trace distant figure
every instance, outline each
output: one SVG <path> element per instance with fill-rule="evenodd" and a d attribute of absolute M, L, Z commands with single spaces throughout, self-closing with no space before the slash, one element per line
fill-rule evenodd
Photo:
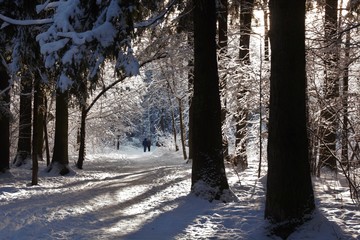
<path fill-rule="evenodd" d="M 148 151 L 150 151 L 151 143 L 150 139 L 147 139 L 147 145 Z"/>
<path fill-rule="evenodd" d="M 143 138 L 145 139 L 143 140 L 142 144 L 144 148 L 144 152 L 146 152 L 147 144 L 148 140 L 147 142 L 147 138 Z"/>
<path fill-rule="evenodd" d="M 144 148 L 144 151 L 145 153 L 147 148 L 149 152 L 150 150 L 151 144 L 151 140 L 146 138 L 145 137 L 142 143 L 142 144 Z"/>

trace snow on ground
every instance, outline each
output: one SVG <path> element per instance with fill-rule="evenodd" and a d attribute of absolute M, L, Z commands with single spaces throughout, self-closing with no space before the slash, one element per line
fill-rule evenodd
<path fill-rule="evenodd" d="M 74 167 L 70 176 L 56 176 L 40 171 L 39 186 L 30 186 L 31 176 L 30 166 L 11 169 L 9 173 L 0 175 L 0 239 L 137 239 L 141 240 L 150 239 L 163 240 L 174 239 L 279 239 L 268 235 L 268 224 L 263 218 L 265 195 L 265 177 L 257 179 L 257 161 L 251 161 L 250 167 L 246 171 L 237 173 L 228 165 L 227 174 L 232 190 L 238 197 L 239 201 L 230 203 L 215 202 L 209 203 L 190 194 L 191 164 L 186 164 L 179 153 L 175 153 L 163 148 L 158 148 L 151 152 L 146 152 L 130 147 L 124 147 L 118 151 L 110 153 L 89 155 L 84 164 L 84 170 L 78 170 Z M 324 240 L 341 239 L 360 239 L 360 211 L 349 199 L 347 189 L 338 181 L 325 178 L 314 181 L 318 210 L 314 213 L 313 220 L 307 223 L 287 239 L 320 239 Z"/>

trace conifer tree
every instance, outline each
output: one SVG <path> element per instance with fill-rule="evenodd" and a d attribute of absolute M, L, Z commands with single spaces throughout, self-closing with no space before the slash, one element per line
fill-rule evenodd
<path fill-rule="evenodd" d="M 215 39 L 216 33 L 216 5 L 215 0 L 194 0 L 194 47 L 194 94 L 192 99 L 193 109 L 190 114 L 193 114 L 193 127 L 192 138 L 193 154 L 192 177 L 192 192 L 211 201 L 215 199 L 222 199 L 224 193 L 229 188 L 225 172 L 222 142 L 221 119 L 221 110 L 219 88 L 219 82 L 216 52 L 216 43 Z"/>
<path fill-rule="evenodd" d="M 305 42 L 305 0 L 270 0 L 270 9 L 271 31 L 270 39 L 271 43 L 271 63 L 270 96 L 269 134 L 268 145 L 268 170 L 265 217 L 274 223 L 278 223 L 274 230 L 275 234 L 285 238 L 300 224 L 306 219 L 306 214 L 310 214 L 314 208 L 314 199 L 309 167 L 306 106 Z"/>

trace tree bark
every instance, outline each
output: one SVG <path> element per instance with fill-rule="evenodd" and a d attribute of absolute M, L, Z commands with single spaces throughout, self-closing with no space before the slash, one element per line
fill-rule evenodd
<path fill-rule="evenodd" d="M 4 66 L 0 62 L 0 133 L 1 131 L 0 138 L 0 172 L 4 172 L 9 169 L 10 161 L 10 121 L 11 117 L 10 108 L 10 91 L 9 82 L 10 78 Z"/>
<path fill-rule="evenodd" d="M 221 115 L 221 108 L 220 99 L 215 37 L 216 37 L 216 7 L 215 0 L 194 0 L 194 78 L 194 93 L 192 101 L 193 109 L 193 127 L 192 138 L 193 152 L 192 175 L 192 192 L 197 195 L 207 199 L 211 201 L 215 199 L 222 199 L 223 195 L 229 188 L 225 172 L 222 146 Z"/>
<path fill-rule="evenodd" d="M 269 25 L 268 20 L 269 16 L 267 7 L 268 3 L 268 0 L 263 0 L 263 4 L 264 20 L 264 59 L 265 61 L 269 61 L 269 50 L 270 46 L 269 41 Z"/>
<path fill-rule="evenodd" d="M 228 140 L 226 135 L 225 128 L 227 113 L 227 74 L 226 67 L 228 40 L 228 28 L 227 24 L 228 20 L 228 0 L 220 0 L 219 3 L 217 16 L 218 20 L 218 46 L 220 55 L 221 63 L 219 66 L 223 71 L 223 73 L 220 78 L 220 88 L 222 105 L 221 116 L 222 125 L 223 133 L 222 132 L 223 140 L 223 149 L 224 159 L 228 158 L 229 154 L 229 147 Z"/>
<path fill-rule="evenodd" d="M 21 83 L 20 108 L 19 128 L 18 145 L 17 152 L 16 156 L 14 160 L 14 164 L 18 167 L 25 163 L 27 160 L 31 159 L 31 150 L 32 146 L 31 143 L 32 107 L 32 89 L 33 85 L 32 76 L 29 70 L 24 70 Z"/>
<path fill-rule="evenodd" d="M 68 95 L 68 91 L 62 92 L 59 90 L 57 90 L 56 101 L 55 129 L 55 134 L 54 149 L 52 161 L 48 171 L 50 171 L 55 168 L 55 171 L 59 171 L 60 175 L 65 175 L 69 173 L 68 162 L 69 164 L 68 151 Z"/>
<path fill-rule="evenodd" d="M 81 108 L 81 114 L 80 133 L 79 138 L 80 142 L 78 159 L 76 165 L 78 169 L 83 169 L 83 163 L 85 158 L 86 144 L 85 145 L 86 137 L 86 123 L 87 113 L 88 113 L 85 105 L 84 104 Z"/>
<path fill-rule="evenodd" d="M 268 169 L 265 217 L 274 223 L 279 223 L 273 230 L 274 234 L 280 236 L 284 239 L 294 231 L 295 227 L 303 223 L 307 214 L 311 213 L 315 206 L 309 166 L 306 107 L 306 83 L 305 60 L 305 0 L 270 0 L 271 45 L 272 49 L 271 60 L 269 130 L 268 147 Z"/>
<path fill-rule="evenodd" d="M 337 0 L 326 0 L 325 5 L 325 42 L 327 47 L 324 59 L 325 59 L 325 69 L 324 92 L 324 96 L 326 105 L 321 112 L 322 121 L 321 126 L 321 132 L 323 140 L 320 144 L 320 166 L 326 166 L 335 171 L 337 168 L 337 161 L 334 155 L 336 152 L 336 133 L 338 128 L 337 113 L 337 102 L 339 95 L 339 80 L 337 67 L 338 59 L 337 28 Z"/>
<path fill-rule="evenodd" d="M 192 138 L 193 128 L 193 112 L 194 110 L 192 102 L 193 87 L 194 83 L 194 60 L 192 59 L 191 58 L 188 62 L 189 71 L 188 74 L 188 80 L 189 92 L 192 93 L 191 95 L 190 93 L 189 104 L 189 118 L 188 129 L 189 127 L 188 134 L 188 140 L 189 154 L 189 158 L 190 160 L 193 159 L 193 146 L 192 142 L 193 136 Z M 193 47 L 193 39 L 190 35 L 190 33 L 187 34 L 188 42 L 189 47 Z"/>
<path fill-rule="evenodd" d="M 178 98 L 179 109 L 179 113 L 180 129 L 180 134 L 182 147 L 184 160 L 188 159 L 187 158 L 187 156 L 185 144 L 185 128 L 183 118 L 183 108 L 182 99 Z"/>
<path fill-rule="evenodd" d="M 247 64 L 250 63 L 250 56 L 249 54 L 250 44 L 251 24 L 253 12 L 254 0 L 240 0 L 240 42 L 239 59 L 242 61 Z"/>
<path fill-rule="evenodd" d="M 243 103 L 243 99 L 247 90 L 245 85 L 239 82 L 239 87 L 237 95 L 238 105 L 237 113 L 235 119 L 236 123 L 235 144 L 235 156 L 234 163 L 237 165 L 239 162 L 244 170 L 247 166 L 247 157 L 246 150 L 247 126 L 248 110 Z M 250 46 L 251 24 L 254 4 L 254 0 L 240 0 L 240 41 L 239 56 L 240 64 L 246 65 L 250 65 Z M 243 80 L 247 77 L 242 77 Z"/>
<path fill-rule="evenodd" d="M 33 130 L 32 153 L 32 185 L 38 185 L 38 161 L 42 159 L 42 153 L 44 137 L 43 132 L 43 127 L 45 111 L 44 100 L 43 84 L 41 83 L 41 79 L 39 75 L 36 75 L 34 82 L 34 96 L 33 119 Z"/>
<path fill-rule="evenodd" d="M 349 164 L 348 143 L 349 142 L 348 135 L 348 103 L 348 99 L 349 79 L 349 75 L 350 53 L 350 42 L 351 34 L 350 30 L 346 32 L 345 49 L 345 64 L 343 80 L 343 91 L 342 96 L 343 94 L 342 101 L 343 114 L 342 139 L 342 163 L 346 166 L 350 165 Z"/>

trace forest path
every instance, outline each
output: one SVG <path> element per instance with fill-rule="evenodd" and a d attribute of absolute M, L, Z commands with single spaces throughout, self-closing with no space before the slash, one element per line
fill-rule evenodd
<path fill-rule="evenodd" d="M 35 239 L 122 239 L 126 240 L 135 239 L 179 240 L 186 239 L 275 239 L 267 235 L 267 222 L 263 220 L 264 209 L 266 177 L 257 178 L 257 160 L 249 159 L 250 167 L 243 172 L 236 173 L 232 167 L 227 164 L 227 176 L 232 190 L 238 197 L 240 201 L 227 203 L 205 201 L 190 194 L 191 176 L 191 164 L 186 164 L 179 152 L 173 152 L 166 149 L 153 149 L 153 151 L 144 153 L 141 149 L 125 148 L 118 151 L 101 154 L 88 154 L 82 171 L 74 168 L 69 176 L 57 176 L 45 172 L 44 162 L 40 163 L 39 185 L 30 187 L 31 175 L 31 166 L 25 165 L 20 168 L 12 168 L 10 172 L 0 176 L 0 239 L 28 240 Z M 307 223 L 288 239 L 360 239 L 360 211 L 354 207 L 346 194 L 346 188 L 338 186 L 339 182 L 325 179 L 314 179 L 318 210 L 313 220 Z M 353 237 L 343 237 L 342 230 Z"/>
<path fill-rule="evenodd" d="M 84 170 L 73 169 L 70 176 L 56 176 L 45 172 L 45 166 L 41 166 L 39 185 L 35 186 L 30 186 L 31 175 L 30 166 L 26 165 L 21 168 L 12 169 L 6 176 L 0 178 L 1 191 L 0 196 L 0 211 L 1 215 L 0 228 L 0 239 L 95 239 L 99 238 L 110 239 L 118 239 L 123 235 L 137 230 L 142 223 L 171 207 L 171 202 L 182 194 L 187 195 L 190 189 L 190 166 L 177 156 L 170 153 L 142 152 L 139 148 L 139 152 L 131 151 L 124 153 L 98 154 L 89 155 L 84 164 Z M 171 190 L 173 186 L 177 186 L 176 194 Z"/>

